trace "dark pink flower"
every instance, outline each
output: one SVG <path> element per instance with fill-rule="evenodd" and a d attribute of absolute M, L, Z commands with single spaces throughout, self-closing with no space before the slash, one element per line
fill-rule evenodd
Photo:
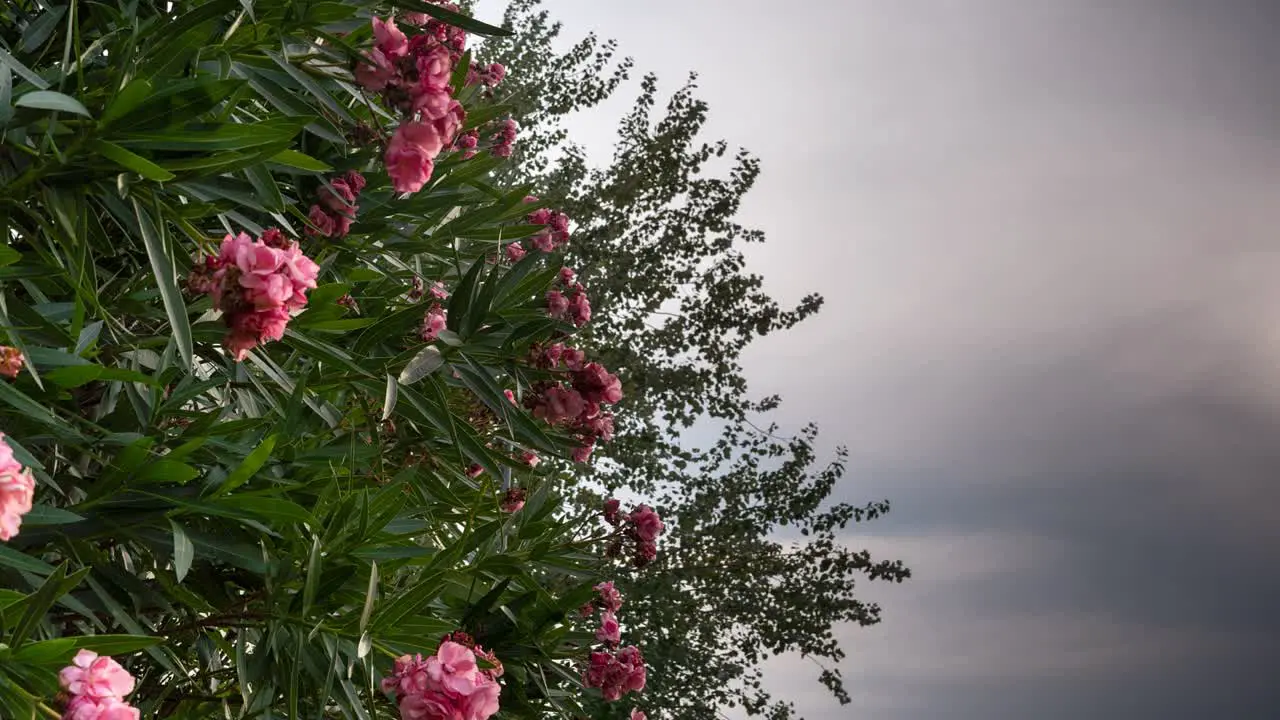
<path fill-rule="evenodd" d="M 0 375 L 15 379 L 21 371 L 24 365 L 24 359 L 22 353 L 17 348 L 6 346 L 0 346 Z"/>
<path fill-rule="evenodd" d="M 571 455 L 573 460 L 578 463 L 587 463 L 594 449 L 594 442 L 593 440 L 574 448 Z"/>
<path fill-rule="evenodd" d="M 512 488 L 507 490 L 500 505 L 501 509 L 505 512 L 509 513 L 513 513 L 518 511 L 524 507 L 526 499 L 526 491 L 521 488 Z"/>
<path fill-rule="evenodd" d="M 506 258 L 512 263 L 519 262 L 526 255 L 526 251 L 520 243 L 511 243 L 505 247 Z"/>
<path fill-rule="evenodd" d="M 605 501 L 603 508 L 603 517 L 610 525 L 617 525 L 622 519 L 620 511 L 620 501 L 612 498 Z"/>
<path fill-rule="evenodd" d="M 548 314 L 554 317 L 563 317 L 567 311 L 570 303 L 563 293 L 557 290 L 552 290 L 547 293 L 546 300 Z"/>

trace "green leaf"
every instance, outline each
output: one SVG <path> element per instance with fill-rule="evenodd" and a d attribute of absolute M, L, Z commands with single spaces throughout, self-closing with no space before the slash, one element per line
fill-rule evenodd
<path fill-rule="evenodd" d="M 150 82 L 141 78 L 135 78 L 116 94 L 106 108 L 99 122 L 100 126 L 104 127 L 127 115 L 145 101 L 152 94 L 152 86 Z"/>
<path fill-rule="evenodd" d="M 294 80 L 328 109 L 335 114 L 347 125 L 355 125 L 356 119 L 326 91 L 319 84 L 313 77 L 300 70 L 279 54 L 269 50 L 264 50 L 264 54 L 279 66 Z"/>
<path fill-rule="evenodd" d="M 469 16 L 448 10 L 439 6 L 418 0 L 391 0 L 392 5 L 409 10 L 425 13 L 456 27 L 485 36 L 506 37 L 512 35 L 511 31 L 481 22 Z"/>
<path fill-rule="evenodd" d="M 191 567 L 194 557 L 194 546 L 182 526 L 175 521 L 170 521 L 173 533 L 173 565 L 177 581 L 181 583 Z"/>
<path fill-rule="evenodd" d="M 42 78 L 11 55 L 2 47 L 0 47 L 0 64 L 4 64 L 28 82 L 42 90 L 49 87 L 49 83 Z"/>
<path fill-rule="evenodd" d="M 314 158 L 294 150 L 284 150 L 270 157 L 271 162 L 310 172 L 321 173 L 330 171 L 332 167 Z"/>
<path fill-rule="evenodd" d="M 153 222 L 150 216 L 134 197 L 133 204 L 137 220 L 170 324 L 178 350 L 179 360 L 189 372 L 193 367 L 194 345 L 187 310 L 178 286 L 172 252 L 161 231 Z"/>
<path fill-rule="evenodd" d="M 36 665 L 58 663 L 64 662 L 69 659 L 76 648 L 76 638 L 54 638 L 25 645 L 15 652 L 12 657 L 14 661 Z"/>
<path fill-rule="evenodd" d="M 87 649 L 103 655 L 116 656 L 125 655 L 164 643 L 164 638 L 141 635 L 109 634 L 101 635 L 86 635 L 69 638 L 77 649 Z"/>
<path fill-rule="evenodd" d="M 46 505 L 34 505 L 31 510 L 22 518 L 23 526 L 43 526 L 72 524 L 84 521 L 85 518 L 71 511 Z"/>
<path fill-rule="evenodd" d="M 242 485 L 254 476 L 262 467 L 270 457 L 277 440 L 275 434 L 265 438 L 228 476 L 215 493 L 215 495 L 223 495 Z"/>
<path fill-rule="evenodd" d="M 13 104 L 17 107 L 22 107 L 69 112 L 92 118 L 91 113 L 77 100 L 59 92 L 47 90 L 38 90 L 20 96 Z"/>
<path fill-rule="evenodd" d="M 261 164 L 255 164 L 244 169 L 244 173 L 266 208 L 281 213 L 285 208 L 285 201 L 278 186 L 265 166 Z"/>
<path fill-rule="evenodd" d="M 79 434 L 74 428 L 52 413 L 48 407 L 36 402 L 9 383 L 0 382 L 0 400 L 14 408 L 29 418 L 45 425 L 65 435 L 78 438 Z"/>
<path fill-rule="evenodd" d="M 299 522 L 313 526 L 317 525 L 315 518 L 306 509 L 291 501 L 280 498 L 243 495 L 231 495 L 212 500 L 209 504 L 241 511 L 274 521 Z"/>
<path fill-rule="evenodd" d="M 34 19 L 22 33 L 22 52 L 30 54 L 45 44 L 50 36 L 66 13 L 68 6 L 58 6 L 47 10 Z"/>
<path fill-rule="evenodd" d="M 392 415 L 398 399 L 398 380 L 393 376 L 388 373 L 381 420 L 385 422 Z"/>
<path fill-rule="evenodd" d="M 399 375 L 398 382 L 403 385 L 410 385 L 419 381 L 439 369 L 444 363 L 444 357 L 436 346 L 432 345 L 425 348 L 412 358 Z"/>
<path fill-rule="evenodd" d="M 150 161 L 118 145 L 102 140 L 96 140 L 89 146 L 95 151 L 123 167 L 137 173 L 147 179 L 160 182 L 171 180 L 175 175 Z"/>
<path fill-rule="evenodd" d="M 0 543 L 0 565 L 14 569 L 41 575 L 47 575 L 56 570 L 53 566 L 37 558 L 32 557 Z"/>

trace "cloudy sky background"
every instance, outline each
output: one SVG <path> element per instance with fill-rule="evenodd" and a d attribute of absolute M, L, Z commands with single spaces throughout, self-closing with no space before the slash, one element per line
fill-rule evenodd
<path fill-rule="evenodd" d="M 707 135 L 756 152 L 765 169 L 740 218 L 770 236 L 750 257 L 772 293 L 789 302 L 818 289 L 828 301 L 818 318 L 750 350 L 745 367 L 756 392 L 784 395 L 779 421 L 793 429 L 816 419 L 827 442 L 849 444 L 853 458 L 839 500 L 892 499 L 893 515 L 848 537 L 849 544 L 905 559 L 917 576 L 905 586 L 866 588 L 887 610 L 881 627 L 847 630 L 845 675 L 855 702 L 842 709 L 815 683 L 813 667 L 790 657 L 770 664 L 772 681 L 811 720 L 1190 719 L 1258 720 L 1280 718 L 1280 579 L 1280 490 L 1280 6 L 1267 2 L 1175 0 L 834 0 L 788 3 L 753 0 L 546 0 L 572 39 L 594 29 L 674 89 L 692 69 L 712 110 Z M 617 101 L 572 123 L 574 138 L 603 160 L 609 154 L 616 120 L 634 97 L 634 82 Z M 496 18 L 499 0 L 484 0 L 479 14 Z"/>

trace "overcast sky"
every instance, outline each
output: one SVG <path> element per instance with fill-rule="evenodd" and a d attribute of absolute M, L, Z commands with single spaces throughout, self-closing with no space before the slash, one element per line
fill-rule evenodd
<path fill-rule="evenodd" d="M 773 294 L 790 302 L 815 289 L 828 299 L 820 316 L 751 350 L 746 365 L 755 393 L 784 395 L 780 420 L 793 429 L 816 419 L 827 442 L 848 444 L 853 455 L 841 500 L 892 499 L 893 515 L 848 538 L 850 544 L 905 559 L 917 576 L 905 586 L 866 589 L 887 608 L 882 626 L 845 632 L 850 659 L 842 667 L 855 702 L 842 709 L 812 679 L 813 667 L 788 658 L 770 664 L 772 685 L 790 695 L 809 720 L 1200 719 L 1271 720 L 1280 716 L 1280 521 L 1280 54 L 1280 5 L 1218 0 L 833 0 L 792 3 L 756 0 L 546 0 L 573 38 L 594 29 L 674 89 L 692 69 L 712 110 L 707 134 L 759 155 L 764 171 L 740 218 L 770 237 L 751 257 Z M 574 137 L 607 158 L 616 118 L 634 95 L 634 83 L 619 102 L 573 122 Z"/>

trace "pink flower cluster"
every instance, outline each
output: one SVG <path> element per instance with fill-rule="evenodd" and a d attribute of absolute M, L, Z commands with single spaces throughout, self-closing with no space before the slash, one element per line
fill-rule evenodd
<path fill-rule="evenodd" d="M 492 88 L 500 84 L 506 75 L 506 69 L 504 65 L 495 62 L 487 66 L 481 67 L 473 62 L 469 68 L 466 83 L 469 86 L 479 84 Z"/>
<path fill-rule="evenodd" d="M 584 286 L 577 281 L 574 271 L 567 267 L 561 269 L 559 277 L 559 287 L 549 291 L 546 297 L 548 314 L 554 318 L 567 320 L 577 327 L 582 327 L 591 320 L 591 307 Z"/>
<path fill-rule="evenodd" d="M 354 220 L 358 207 L 355 200 L 366 184 L 364 177 L 358 172 L 350 171 L 334 179 L 327 185 L 321 186 L 317 191 L 318 203 L 311 205 L 308 218 L 312 226 L 308 228 L 308 234 L 326 237 L 341 238 L 347 235 Z"/>
<path fill-rule="evenodd" d="M 188 282 L 193 291 L 206 293 L 212 296 L 215 308 L 222 310 L 228 331 L 222 342 L 237 361 L 243 360 L 249 350 L 266 341 L 281 339 L 292 312 L 303 308 L 307 303 L 306 290 L 315 288 L 319 267 L 303 254 L 296 243 L 285 238 L 278 229 L 265 230 L 260 239 L 255 240 L 244 233 L 225 236 L 218 256 L 206 258 L 202 266 L 194 269 Z"/>
<path fill-rule="evenodd" d="M 446 329 L 447 323 L 447 314 L 444 308 L 438 303 L 433 303 L 425 315 L 420 331 L 420 336 L 423 342 L 431 342 L 437 339 L 440 332 Z"/>
<path fill-rule="evenodd" d="M 384 157 L 388 172 L 397 193 L 412 193 L 421 190 L 433 175 L 436 156 L 451 144 L 462 125 L 466 112 L 454 97 L 451 82 L 454 68 L 466 45 L 466 33 L 432 18 L 423 23 L 424 32 L 409 37 L 397 27 L 394 18 L 372 20 L 375 44 L 355 70 L 356 80 L 371 92 L 381 92 L 387 103 L 406 114 L 406 121 L 398 126 L 389 143 Z"/>
<path fill-rule="evenodd" d="M 567 244 L 570 238 L 568 223 L 569 219 L 565 213 L 541 208 L 525 216 L 527 223 L 533 225 L 542 225 L 547 226 L 530 240 L 538 250 L 544 252 L 550 252 Z"/>
<path fill-rule="evenodd" d="M 603 518 L 611 525 L 621 528 L 621 533 L 609 547 L 607 554 L 613 558 L 621 555 L 625 545 L 630 545 L 633 564 L 637 567 L 643 567 L 655 559 L 657 554 L 656 539 L 665 529 L 664 523 L 653 509 L 644 504 L 637 505 L 631 513 L 621 513 L 620 502 L 615 499 L 610 499 L 605 502 L 603 509 Z"/>
<path fill-rule="evenodd" d="M 8 541 L 19 533 L 22 517 L 32 509 L 35 487 L 35 482 L 30 469 L 24 467 L 15 459 L 12 449 L 4 439 L 4 434 L 0 432 L 0 541 Z"/>
<path fill-rule="evenodd" d="M 646 669 L 640 649 L 634 646 L 626 646 L 614 652 L 596 651 L 591 653 L 588 668 L 582 680 L 587 687 L 600 688 L 606 701 L 616 701 L 628 692 L 638 692 L 644 689 L 646 681 Z"/>
<path fill-rule="evenodd" d="M 507 118 L 503 123 L 500 129 L 491 136 L 493 143 L 489 151 L 496 157 L 509 158 L 512 154 L 515 140 L 517 136 L 518 126 L 514 119 Z"/>
<path fill-rule="evenodd" d="M 12 379 L 17 377 L 24 365 L 24 358 L 21 352 L 16 348 L 5 346 L 0 346 L 0 375 L 8 377 Z"/>
<path fill-rule="evenodd" d="M 585 363 L 585 353 L 557 343 L 535 354 L 535 363 L 541 367 L 555 369 L 563 362 L 569 371 L 569 385 L 558 383 L 540 383 L 524 400 L 535 416 L 552 425 L 564 425 L 576 435 L 580 444 L 572 451 L 575 462 L 587 462 L 598 440 L 606 442 L 612 439 L 614 432 L 613 414 L 601 410 L 601 405 L 616 404 L 623 396 L 619 379 L 598 363 Z"/>
<path fill-rule="evenodd" d="M 495 670 L 483 670 L 478 666 L 476 652 L 465 645 L 451 640 L 442 642 L 436 654 L 425 659 L 421 655 L 400 657 L 395 662 L 392 676 L 382 679 L 383 691 L 399 694 L 398 703 L 402 720 L 484 720 L 498 712 L 501 688 L 496 679 L 501 674 L 500 663 Z"/>
<path fill-rule="evenodd" d="M 140 716 L 139 710 L 129 705 L 122 699 L 135 688 L 135 679 L 130 673 L 112 658 L 82 649 L 75 656 L 71 665 L 62 669 L 59 674 L 60 685 L 70 696 L 62 720 L 138 720 Z"/>

